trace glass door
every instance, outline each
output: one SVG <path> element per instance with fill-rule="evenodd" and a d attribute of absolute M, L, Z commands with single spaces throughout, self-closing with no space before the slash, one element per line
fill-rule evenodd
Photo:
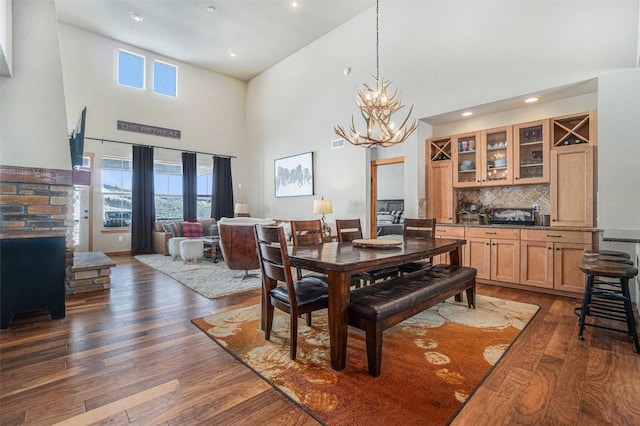
<path fill-rule="evenodd" d="M 548 157 L 549 151 L 549 131 L 548 120 L 539 121 L 519 124 L 514 126 L 514 142 L 516 146 L 514 153 L 515 177 L 515 183 L 549 183 L 549 161 Z"/>
<path fill-rule="evenodd" d="M 480 174 L 481 167 L 478 147 L 479 143 L 479 133 L 470 133 L 456 136 L 453 146 L 454 170 L 454 187 L 469 187 L 481 185 Z"/>
<path fill-rule="evenodd" d="M 511 160 L 512 156 L 512 128 L 511 130 L 511 126 L 487 130 L 482 132 L 482 141 L 484 164 L 482 183 L 484 186 L 513 184 L 513 180 Z"/>

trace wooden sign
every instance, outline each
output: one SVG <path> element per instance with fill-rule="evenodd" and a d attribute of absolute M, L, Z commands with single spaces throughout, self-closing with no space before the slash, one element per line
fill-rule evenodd
<path fill-rule="evenodd" d="M 181 137 L 181 131 L 179 130 L 170 129 L 129 122 L 118 120 L 117 123 L 117 130 L 121 130 L 157 136 L 167 137 L 171 138 L 180 139 Z"/>

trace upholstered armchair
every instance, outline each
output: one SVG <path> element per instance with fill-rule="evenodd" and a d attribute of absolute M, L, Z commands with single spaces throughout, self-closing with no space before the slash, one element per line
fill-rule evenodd
<path fill-rule="evenodd" d="M 255 224 L 268 225 L 272 225 L 276 222 L 271 219 L 263 219 L 247 217 L 239 217 L 237 218 L 222 218 L 218 221 L 219 241 L 220 249 L 226 265 L 229 269 L 236 270 L 244 270 L 245 272 L 243 279 L 250 277 L 249 270 L 260 269 L 260 264 L 257 254 L 255 236 L 253 228 Z"/>

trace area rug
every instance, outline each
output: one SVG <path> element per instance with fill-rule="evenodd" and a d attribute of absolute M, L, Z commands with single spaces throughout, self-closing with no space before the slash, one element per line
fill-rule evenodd
<path fill-rule="evenodd" d="M 192 320 L 195 324 L 221 346 L 320 421 L 330 425 L 445 425 L 478 386 L 538 310 L 538 306 L 477 295 L 477 309 L 472 310 L 452 298 L 387 330 L 384 334 L 381 375 L 375 378 L 368 375 L 363 331 L 349 328 L 346 369 L 338 372 L 330 368 L 329 345 L 326 310 L 313 313 L 312 327 L 307 327 L 304 320 L 299 321 L 297 360 L 289 360 L 289 317 L 276 309 L 271 340 L 267 342 L 260 328 L 260 306 L 256 305 Z"/>
<path fill-rule="evenodd" d="M 142 255 L 135 256 L 136 259 L 164 273 L 207 298 L 212 299 L 228 295 L 261 288 L 260 270 L 252 270 L 248 272 L 257 276 L 244 279 L 244 271 L 236 270 L 230 270 L 223 261 L 215 263 L 208 260 L 203 260 L 199 264 L 189 263 L 185 264 L 179 259 L 173 262 L 171 256 L 164 256 L 160 254 Z"/>

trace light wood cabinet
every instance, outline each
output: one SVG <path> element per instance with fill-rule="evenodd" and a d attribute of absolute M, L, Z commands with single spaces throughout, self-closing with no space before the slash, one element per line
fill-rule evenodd
<path fill-rule="evenodd" d="M 513 164 L 515 184 L 536 184 L 549 182 L 549 142 L 550 138 L 549 131 L 549 120 L 540 120 L 532 122 L 518 124 L 513 126 L 513 132 L 514 146 L 513 153 L 514 157 Z"/>
<path fill-rule="evenodd" d="M 576 145 L 586 144 L 591 145 L 597 145 L 597 111 L 589 111 L 565 116 L 555 117 L 550 120 L 551 132 L 551 145 L 552 149 Z"/>
<path fill-rule="evenodd" d="M 551 150 L 550 210 L 551 220 L 551 226 L 586 227 L 592 227 L 594 223 L 595 200 L 594 189 L 595 154 L 593 146 L 585 144 L 578 144 Z"/>
<path fill-rule="evenodd" d="M 465 239 L 465 227 L 436 226 L 435 235 L 436 238 L 461 239 Z M 440 264 L 438 263 L 450 264 L 450 257 L 448 253 L 438 255 L 433 258 L 433 264 Z M 465 251 L 463 247 L 461 251 L 462 259 L 460 259 L 462 265 L 466 264 L 465 263 Z"/>
<path fill-rule="evenodd" d="M 432 163 L 428 170 L 427 177 L 427 217 L 435 218 L 438 223 L 454 223 L 454 191 L 452 185 L 452 163 L 450 159 L 449 161 L 440 161 Z"/>
<path fill-rule="evenodd" d="M 520 229 L 477 228 L 469 227 L 464 230 L 467 243 L 465 247 L 464 265 L 477 268 L 477 278 L 512 283 L 519 283 L 520 277 Z"/>
<path fill-rule="evenodd" d="M 582 294 L 584 290 L 584 274 L 579 270 L 578 265 L 582 258 L 584 250 L 591 250 L 593 237 L 592 232 L 568 231 L 559 231 L 551 230 L 521 230 L 521 255 L 522 263 L 520 280 L 521 284 L 557 290 Z"/>
<path fill-rule="evenodd" d="M 481 186 L 482 180 L 482 149 L 480 145 L 480 132 L 473 132 L 464 134 L 456 135 L 453 139 L 452 149 L 453 169 L 453 186 L 457 188 L 474 187 Z"/>
<path fill-rule="evenodd" d="M 427 192 L 426 196 L 427 200 L 427 217 L 435 218 L 438 223 L 453 223 L 455 215 L 455 207 L 457 200 L 455 200 L 455 191 L 452 185 L 453 173 L 451 156 L 452 154 L 452 138 L 440 138 L 427 141 L 427 150 L 428 154 L 427 163 L 426 184 Z"/>

